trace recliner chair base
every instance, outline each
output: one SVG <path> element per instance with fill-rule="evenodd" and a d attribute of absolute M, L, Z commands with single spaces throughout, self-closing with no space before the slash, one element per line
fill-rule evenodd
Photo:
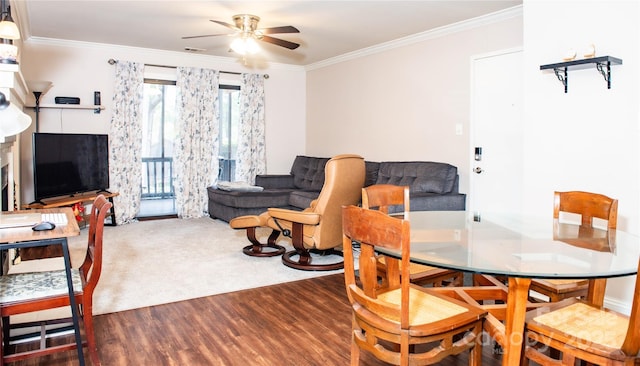
<path fill-rule="evenodd" d="M 325 264 L 312 264 L 311 253 L 326 255 L 336 255 L 342 257 L 342 252 L 334 249 L 324 250 L 300 250 L 298 249 L 285 253 L 282 257 L 283 264 L 294 269 L 312 271 L 323 271 L 338 270 L 344 268 L 344 260 L 338 262 Z M 291 258 L 298 255 L 298 260 L 296 261 Z"/>

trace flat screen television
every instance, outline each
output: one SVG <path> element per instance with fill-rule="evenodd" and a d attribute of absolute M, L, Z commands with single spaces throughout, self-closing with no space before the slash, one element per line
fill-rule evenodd
<path fill-rule="evenodd" d="M 75 195 L 79 193 L 105 190 L 109 188 L 108 143 L 108 135 L 102 134 L 33 133 L 33 142 L 34 193 L 36 202 L 46 198 Z"/>

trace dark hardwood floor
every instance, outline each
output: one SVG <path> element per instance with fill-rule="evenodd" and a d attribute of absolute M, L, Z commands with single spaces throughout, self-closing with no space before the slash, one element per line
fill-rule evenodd
<path fill-rule="evenodd" d="M 283 365 L 308 366 L 346 365 L 350 364 L 350 308 L 346 297 L 343 275 L 337 274 L 306 280 L 139 309 L 103 315 L 95 317 L 96 334 L 102 365 L 119 365 Z M 40 358 L 17 362 L 12 365 L 77 365 L 76 351 L 70 351 Z M 483 366 L 500 365 L 500 357 L 489 344 L 483 347 Z M 447 358 L 440 366 L 468 365 L 466 354 Z M 363 352 L 361 366 L 386 365 Z M 86 365 L 91 364 L 85 351 Z"/>

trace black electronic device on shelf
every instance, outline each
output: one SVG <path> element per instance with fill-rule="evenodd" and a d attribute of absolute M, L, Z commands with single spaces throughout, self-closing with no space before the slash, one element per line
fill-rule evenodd
<path fill-rule="evenodd" d="M 108 141 L 108 134 L 76 134 L 54 133 L 33 133 L 33 156 L 34 188 L 35 202 L 47 198 L 71 195 L 86 192 L 106 190 L 109 188 Z"/>
<path fill-rule="evenodd" d="M 76 97 L 55 97 L 55 103 L 58 104 L 74 104 L 79 105 L 80 103 L 80 98 Z"/>

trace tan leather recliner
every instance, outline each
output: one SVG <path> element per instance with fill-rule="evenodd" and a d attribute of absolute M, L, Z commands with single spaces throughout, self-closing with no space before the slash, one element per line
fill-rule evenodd
<path fill-rule="evenodd" d="M 333 270 L 343 268 L 343 261 L 328 263 L 312 263 L 311 252 L 342 255 L 337 249 L 342 245 L 342 205 L 357 205 L 361 198 L 361 191 L 365 181 L 365 165 L 364 160 L 361 156 L 350 154 L 336 155 L 325 164 L 325 182 L 317 199 L 312 202 L 310 207 L 302 211 L 274 208 L 269 208 L 266 214 L 258 216 L 247 216 L 239 217 L 230 221 L 230 227 L 237 229 L 246 228 L 249 232 L 255 232 L 255 226 L 266 226 L 291 238 L 294 250 L 285 253 L 282 258 L 284 264 L 293 268 L 305 270 Z M 275 245 L 272 232 L 268 245 Z M 251 247 L 245 247 L 245 254 L 253 255 L 246 251 Z"/>

